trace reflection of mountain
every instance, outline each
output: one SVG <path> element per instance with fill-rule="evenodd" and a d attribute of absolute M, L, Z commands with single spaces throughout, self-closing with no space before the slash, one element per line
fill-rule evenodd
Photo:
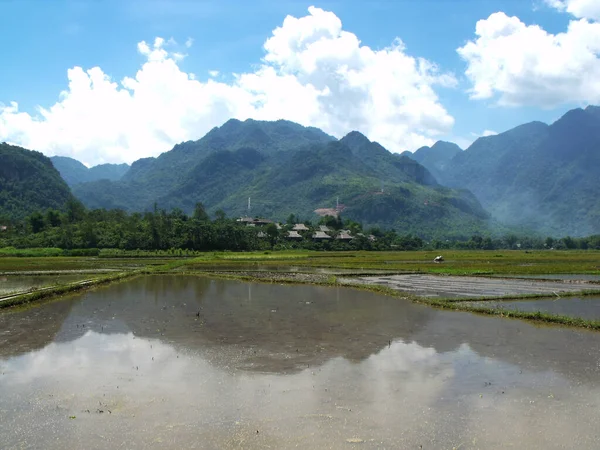
<path fill-rule="evenodd" d="M 239 362 L 242 367 L 273 371 L 299 369 L 309 364 L 321 364 L 330 359 L 339 356 L 355 361 L 365 359 L 385 346 L 397 336 L 394 330 L 400 326 L 410 332 L 425 324 L 434 310 L 401 302 L 391 302 L 388 298 L 358 291 L 310 286 L 295 287 L 261 284 L 252 284 L 186 276 L 165 276 L 141 278 L 89 293 L 77 304 L 57 337 L 59 341 L 70 340 L 90 329 L 107 332 L 131 332 L 140 337 L 159 338 L 180 346 L 210 353 L 215 363 L 219 364 L 219 353 L 224 357 L 223 364 L 229 364 L 230 351 L 248 355 Z"/>
<path fill-rule="evenodd" d="M 588 355 L 600 353 L 600 334 L 557 328 L 541 328 L 519 321 L 441 311 L 378 295 L 350 289 L 309 286 L 284 286 L 273 284 L 253 284 L 188 276 L 157 276 L 139 278 L 86 293 L 81 297 L 54 303 L 22 313 L 9 320 L 0 314 L 0 325 L 9 330 L 16 328 L 28 330 L 1 342 L 2 356 L 7 355 L 6 346 L 17 348 L 13 354 L 41 346 L 55 337 L 52 333 L 42 333 L 43 338 L 27 338 L 36 330 L 54 324 L 54 330 L 61 326 L 55 340 L 67 342 L 82 336 L 89 330 L 107 333 L 132 333 L 138 337 L 159 339 L 185 352 L 199 352 L 215 366 L 272 372 L 297 371 L 307 366 L 321 365 L 333 358 L 342 357 L 353 362 L 363 361 L 387 347 L 389 341 L 413 342 L 424 348 L 433 348 L 439 354 L 455 351 L 465 344 L 480 355 L 536 371 L 556 370 L 569 375 L 587 379 L 596 367 Z"/>

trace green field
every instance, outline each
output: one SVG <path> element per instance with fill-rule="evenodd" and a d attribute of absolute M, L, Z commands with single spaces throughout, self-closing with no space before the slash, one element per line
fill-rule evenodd
<path fill-rule="evenodd" d="M 0 272 L 32 271 L 81 270 L 109 269 L 118 270 L 132 270 L 169 264 L 184 265 L 188 271 L 211 269 L 220 266 L 237 268 L 241 270 L 257 265 L 336 268 L 357 270 L 374 269 L 404 272 L 417 272 L 462 275 L 532 275 L 555 274 L 600 274 L 600 251 L 517 251 L 453 250 L 448 251 L 366 252 L 319 252 L 309 251 L 255 252 L 208 252 L 193 258 L 138 257 L 126 256 L 116 258 L 94 257 L 0 257 Z M 432 261 L 439 254 L 443 255 L 445 261 L 439 265 Z"/>
<path fill-rule="evenodd" d="M 449 251 L 370 252 L 320 252 L 300 251 L 294 252 L 208 253 L 200 257 L 189 260 L 185 265 L 188 270 L 201 270 L 205 267 L 224 266 L 234 266 L 242 269 L 257 265 L 340 268 L 357 270 L 374 269 L 404 272 L 416 272 L 461 275 L 532 275 L 555 274 L 600 274 L 600 251 L 486 251 L 482 250 L 474 251 L 453 250 Z M 433 259 L 441 254 L 445 260 L 442 264 L 433 263 Z"/>

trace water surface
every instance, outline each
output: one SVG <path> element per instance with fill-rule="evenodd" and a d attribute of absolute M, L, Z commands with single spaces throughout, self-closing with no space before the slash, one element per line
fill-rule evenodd
<path fill-rule="evenodd" d="M 474 302 L 468 302 L 472 305 L 502 309 L 515 310 L 529 312 L 540 312 L 594 320 L 600 320 L 600 297 L 594 296 L 580 297 L 571 297 L 528 300 L 522 300 Z"/>
<path fill-rule="evenodd" d="M 91 275 L 28 275 L 24 276 L 16 275 L 0 275 L 0 296 L 16 292 L 20 292 L 58 284 L 64 284 L 85 279 L 91 278 Z"/>
<path fill-rule="evenodd" d="M 182 276 L 158 276 L 133 279 L 30 309 L 0 312 L 0 440 L 3 448 L 77 449 L 82 448 L 335 448 L 543 448 L 598 448 L 600 397 L 600 334 L 570 329 L 536 327 L 524 322 L 437 310 L 370 293 L 340 288 L 255 284 Z"/>

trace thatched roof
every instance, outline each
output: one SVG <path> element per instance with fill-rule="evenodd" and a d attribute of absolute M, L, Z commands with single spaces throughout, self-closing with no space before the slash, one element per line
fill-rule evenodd
<path fill-rule="evenodd" d="M 336 239 L 341 240 L 352 240 L 353 238 L 352 236 L 344 231 L 341 231 L 336 237 Z"/>
<path fill-rule="evenodd" d="M 313 239 L 331 239 L 331 237 L 324 232 L 322 231 L 317 231 L 312 235 Z"/>
<path fill-rule="evenodd" d="M 295 224 L 293 228 L 294 231 L 309 231 L 309 229 L 305 224 L 301 223 L 297 224 Z"/>
<path fill-rule="evenodd" d="M 259 231 L 259 233 L 257 235 L 258 238 L 263 238 L 267 237 L 267 234 L 262 231 Z"/>
<path fill-rule="evenodd" d="M 296 231 L 288 231 L 287 239 L 302 239 L 303 237 Z"/>
<path fill-rule="evenodd" d="M 320 225 L 319 227 L 320 231 L 324 232 L 327 233 L 325 232 L 330 232 L 331 230 L 325 225 Z"/>

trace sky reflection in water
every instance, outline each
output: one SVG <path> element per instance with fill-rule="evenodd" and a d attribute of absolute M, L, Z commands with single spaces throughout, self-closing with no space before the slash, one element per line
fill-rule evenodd
<path fill-rule="evenodd" d="M 365 448 L 453 448 L 487 448 L 513 446 L 526 448 L 596 447 L 600 397 L 597 362 L 599 335 L 564 329 L 540 329 L 524 323 L 435 310 L 368 293 L 342 289 L 260 285 L 182 277 L 141 278 L 29 310 L 0 315 L 0 403 L 0 441 L 9 448 L 90 448 L 108 446 L 112 448 L 268 448 L 345 448 L 359 439 Z M 41 339 L 27 338 L 37 326 Z"/>

